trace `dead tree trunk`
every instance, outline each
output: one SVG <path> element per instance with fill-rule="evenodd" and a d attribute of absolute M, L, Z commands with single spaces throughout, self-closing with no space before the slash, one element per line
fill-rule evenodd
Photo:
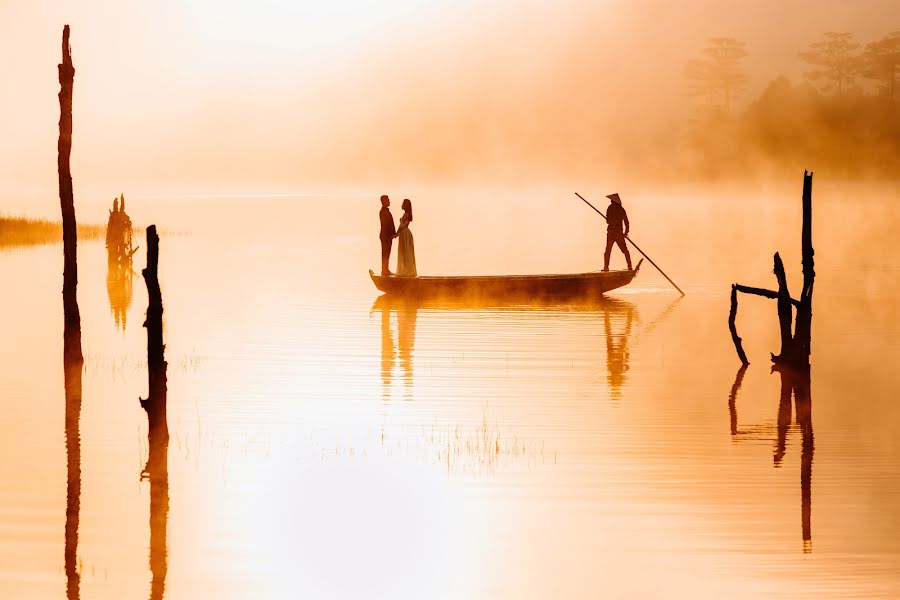
<path fill-rule="evenodd" d="M 63 275 L 64 331 L 63 347 L 65 400 L 65 431 L 67 462 L 67 485 L 64 554 L 64 567 L 67 583 L 67 598 L 80 598 L 80 574 L 78 570 L 78 544 L 80 513 L 81 472 L 80 415 L 82 403 L 82 382 L 83 358 L 81 339 L 80 314 L 77 299 L 77 231 L 70 165 L 72 138 L 72 97 L 74 73 L 69 42 L 69 26 L 65 25 L 62 36 L 62 63 L 58 65 L 60 89 L 59 95 L 60 111 L 58 149 L 58 166 L 59 192 L 63 229 L 64 264 Z"/>
<path fill-rule="evenodd" d="M 734 345 L 741 361 L 744 366 L 748 365 L 749 363 L 742 345 L 742 340 L 739 336 L 736 328 L 737 300 L 737 285 L 733 283 L 731 294 L 731 306 L 729 316 L 729 327 Z"/>
<path fill-rule="evenodd" d="M 144 325 L 147 329 L 148 341 L 148 367 L 150 375 L 150 386 L 148 399 L 144 403 L 160 400 L 164 401 L 166 396 L 166 364 L 164 356 L 163 331 L 162 321 L 163 313 L 163 307 L 158 277 L 158 264 L 159 240 L 155 224 L 147 227 L 147 267 L 141 271 L 148 290 L 148 304 L 147 315 Z"/>
<path fill-rule="evenodd" d="M 786 441 L 791 419 L 791 398 L 793 394 L 797 420 L 802 433 L 801 470 L 801 524 L 804 553 L 812 551 L 811 519 L 811 484 L 814 442 L 811 412 L 810 371 L 812 300 L 815 273 L 812 240 L 812 174 L 805 171 L 803 184 L 801 247 L 802 253 L 803 285 L 799 300 L 791 299 L 783 263 L 778 252 L 774 256 L 774 272 L 778 286 L 777 292 L 733 284 L 729 325 L 737 353 L 746 367 L 747 360 L 735 324 L 738 291 L 777 300 L 777 308 L 781 341 L 780 355 L 772 354 L 773 370 L 778 370 L 782 377 L 774 461 L 776 467 L 780 465 L 786 450 Z M 734 407 L 734 388 L 728 402 L 730 407 Z M 796 308 L 796 320 L 791 319 Z M 732 432 L 736 428 L 733 419 Z"/>
<path fill-rule="evenodd" d="M 802 202 L 803 206 L 802 225 L 802 252 L 803 288 L 797 313 L 794 341 L 795 361 L 799 366 L 808 368 L 811 351 L 811 336 L 812 302 L 815 275 L 814 262 L 814 250 L 812 244 L 812 173 L 805 175 Z"/>
<path fill-rule="evenodd" d="M 811 203 L 812 173 L 804 171 L 804 178 L 802 204 L 802 230 L 801 235 L 803 274 L 803 287 L 798 301 L 790 297 L 784 266 L 779 254 L 774 254 L 774 272 L 778 286 L 777 292 L 733 283 L 729 319 L 729 327 L 737 354 L 743 363 L 748 364 L 735 323 L 737 308 L 737 292 L 741 292 L 777 300 L 777 307 L 781 340 L 781 350 L 778 355 L 772 354 L 772 361 L 778 366 L 800 370 L 808 370 L 811 344 L 812 297 L 815 277 L 812 241 L 812 208 Z M 792 316 L 796 307 L 796 321 Z"/>
<path fill-rule="evenodd" d="M 67 322 L 71 320 L 81 321 L 76 299 L 77 273 L 77 230 L 74 205 L 72 178 L 70 168 L 70 159 L 72 143 L 72 106 L 73 86 L 75 70 L 73 66 L 69 41 L 70 30 L 67 24 L 63 29 L 62 42 L 62 63 L 58 65 L 60 89 L 59 95 L 60 111 L 58 149 L 58 169 L 59 189 L 63 234 L 64 260 L 64 286 L 63 293 L 65 317 Z"/>
<path fill-rule="evenodd" d="M 152 576 L 150 599 L 160 599 L 164 596 L 167 567 L 167 525 L 169 502 L 167 457 L 169 437 L 166 414 L 167 392 L 167 365 L 164 355 L 165 346 L 163 342 L 163 308 L 158 277 L 158 263 L 159 239 L 154 224 L 147 228 L 147 266 L 142 272 L 148 291 L 148 303 L 147 316 L 144 325 L 147 329 L 148 385 L 148 397 L 140 401 L 148 416 L 148 459 L 141 477 L 150 481 L 150 555 L 149 559 Z"/>
<path fill-rule="evenodd" d="M 779 254 L 776 252 L 774 256 L 774 273 L 778 284 L 777 309 L 781 342 L 781 351 L 778 357 L 773 354 L 771 359 L 775 362 L 790 360 L 793 354 L 793 342 L 791 330 L 793 319 L 790 297 L 784 266 Z"/>

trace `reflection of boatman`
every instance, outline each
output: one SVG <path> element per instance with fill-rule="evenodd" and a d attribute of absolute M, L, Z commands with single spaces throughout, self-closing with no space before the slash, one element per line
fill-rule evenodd
<path fill-rule="evenodd" d="M 626 305 L 624 324 L 624 331 L 614 335 L 612 329 L 612 311 L 608 309 L 604 311 L 604 324 L 606 343 L 608 374 L 607 378 L 613 398 L 619 398 L 621 394 L 621 388 L 626 380 L 626 373 L 629 369 L 630 355 L 628 344 L 632 326 L 633 306 Z"/>
<path fill-rule="evenodd" d="M 617 245 L 624 255 L 626 260 L 628 270 L 631 271 L 632 267 L 630 256 L 626 242 L 626 236 L 628 235 L 630 226 L 627 214 L 617 193 L 614 193 L 607 196 L 611 201 L 606 213 L 606 219 L 608 224 L 607 231 L 607 238 L 604 256 L 604 266 L 603 271 L 608 271 L 613 243 Z"/>

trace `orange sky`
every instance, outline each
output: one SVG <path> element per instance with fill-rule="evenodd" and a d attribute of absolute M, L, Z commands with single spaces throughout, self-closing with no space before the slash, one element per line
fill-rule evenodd
<path fill-rule="evenodd" d="M 864 42 L 900 28 L 900 4 L 894 0 L 799 0 L 758 2 L 722 0 L 495 1 L 346 0 L 331 2 L 247 1 L 73 2 L 0 2 L 0 79 L 5 83 L 0 102 L 0 195 L 55 193 L 55 145 L 58 114 L 56 68 L 62 24 L 70 22 L 76 74 L 73 167 L 77 192 L 100 193 L 110 189 L 168 191 L 181 188 L 278 190 L 386 180 L 470 177 L 516 180 L 539 173 L 550 176 L 624 164 L 650 146 L 673 136 L 685 113 L 681 67 L 714 35 L 732 35 L 748 42 L 751 82 L 745 101 L 781 72 L 796 79 L 803 70 L 796 53 L 827 30 L 849 30 Z"/>

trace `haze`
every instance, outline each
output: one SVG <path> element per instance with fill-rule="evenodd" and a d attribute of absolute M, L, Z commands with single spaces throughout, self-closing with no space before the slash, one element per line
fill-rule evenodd
<path fill-rule="evenodd" d="M 75 72 L 73 169 L 77 194 L 125 190 L 158 191 L 173 189 L 279 191 L 417 180 L 471 179 L 513 182 L 537 178 L 595 177 L 602 173 L 622 174 L 647 165 L 641 158 L 682 136 L 688 105 L 681 68 L 714 36 L 731 36 L 747 42 L 749 85 L 737 104 L 744 105 L 780 73 L 797 82 L 804 68 L 797 54 L 826 31 L 851 31 L 863 43 L 900 28 L 900 4 L 892 0 L 753 2 L 720 1 L 482 2 L 466 1 L 220 2 L 197 0 L 190 2 L 0 3 L 0 74 L 5 87 L 0 102 L 0 169 L 5 195 L 55 195 L 59 38 L 63 23 L 71 24 Z"/>

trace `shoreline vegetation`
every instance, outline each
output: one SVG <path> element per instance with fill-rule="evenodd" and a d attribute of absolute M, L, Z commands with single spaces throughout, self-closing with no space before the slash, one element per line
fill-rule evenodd
<path fill-rule="evenodd" d="M 61 221 L 55 221 L 17 216 L 0 215 L 0 250 L 15 248 L 62 243 L 62 225 Z M 106 228 L 102 225 L 80 224 L 76 227 L 79 240 L 99 240 L 104 238 Z"/>
<path fill-rule="evenodd" d="M 797 55 L 807 67 L 801 82 L 794 82 L 782 75 L 775 78 L 742 110 L 735 110 L 736 99 L 745 91 L 750 75 L 743 63 L 748 54 L 745 42 L 732 38 L 710 38 L 698 57 L 687 61 L 683 71 L 688 93 L 694 100 L 694 109 L 687 125 L 685 143 L 694 156 L 687 168 L 697 176 L 713 179 L 740 174 L 754 175 L 810 167 L 825 170 L 840 178 L 867 178 L 895 180 L 900 172 L 900 30 L 863 45 L 849 32 L 828 32 Z"/>

